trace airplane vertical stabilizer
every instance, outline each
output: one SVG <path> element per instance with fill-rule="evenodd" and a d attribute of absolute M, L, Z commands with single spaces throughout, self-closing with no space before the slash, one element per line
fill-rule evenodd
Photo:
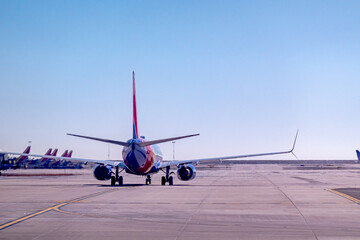
<path fill-rule="evenodd" d="M 50 149 L 48 149 L 46 153 L 43 155 L 51 155 L 52 149 L 51 147 Z"/>
<path fill-rule="evenodd" d="M 139 137 L 138 133 L 137 118 L 136 100 L 136 96 L 135 83 L 135 74 L 133 70 L 133 139 L 137 139 Z"/>
<path fill-rule="evenodd" d="M 23 153 L 25 154 L 29 154 L 30 152 L 30 150 L 31 146 L 28 146 L 24 151 Z M 24 161 L 27 157 L 28 156 L 21 155 L 18 159 L 18 161 Z"/>
<path fill-rule="evenodd" d="M 48 149 L 46 153 L 43 155 L 51 156 L 52 148 Z M 40 162 L 44 162 L 48 160 L 48 158 L 46 158 L 42 157 L 39 161 Z"/>
<path fill-rule="evenodd" d="M 63 157 L 68 157 L 68 150 L 67 150 L 60 156 Z"/>
<path fill-rule="evenodd" d="M 55 149 L 51 155 L 52 156 L 56 156 L 58 151 L 58 149 Z"/>

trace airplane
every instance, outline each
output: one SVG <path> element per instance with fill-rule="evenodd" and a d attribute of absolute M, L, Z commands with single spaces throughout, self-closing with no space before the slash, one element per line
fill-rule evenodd
<path fill-rule="evenodd" d="M 360 151 L 358 150 L 356 150 L 356 154 L 357 154 L 358 161 L 360 161 Z"/>
<path fill-rule="evenodd" d="M 39 167 L 41 164 L 41 162 L 46 161 L 47 157 L 51 155 L 52 149 L 53 148 L 49 148 L 43 156 L 42 154 L 40 159 L 32 159 L 27 162 L 29 163 L 27 163 L 25 168 L 39 168 Z M 30 156 L 32 156 L 31 154 Z"/>
<path fill-rule="evenodd" d="M 38 168 L 48 168 L 50 163 L 52 163 L 50 162 L 54 160 L 50 158 L 44 158 L 40 160 L 39 163 Z M 56 157 L 58 150 L 59 149 L 54 149 L 54 151 L 49 155 L 52 156 Z"/>
<path fill-rule="evenodd" d="M 10 168 L 16 169 L 17 168 L 21 167 L 27 159 L 28 157 L 24 155 L 20 155 L 19 157 L 15 158 L 8 158 L 7 154 L 0 154 L 0 170 L 6 170 Z M 31 146 L 27 146 L 23 153 L 24 154 L 29 154 Z M 1 176 L 1 171 L 0 174 Z"/>
<path fill-rule="evenodd" d="M 24 166 L 24 164 L 28 158 L 27 156 L 22 155 L 20 156 L 19 157 L 15 159 L 15 162 L 16 168 L 20 168 L 23 164 Z M 24 151 L 23 153 L 28 154 L 30 153 L 31 146 L 28 146 Z"/>
<path fill-rule="evenodd" d="M 85 162 L 78 162 L 80 161 L 75 162 L 73 161 L 65 160 L 61 165 L 62 168 L 73 168 L 78 169 L 84 167 L 81 165 Z M 72 156 L 73 151 L 71 150 L 68 154 L 67 158 L 71 158 Z"/>
<path fill-rule="evenodd" d="M 65 168 L 78 169 L 83 168 L 83 164 L 84 162 L 75 161 L 77 162 L 66 160 L 64 161 L 63 161 L 59 167 L 60 168 Z M 73 151 L 71 150 L 68 155 L 68 156 L 66 157 L 71 158 Z"/>
<path fill-rule="evenodd" d="M 197 136 L 200 134 L 194 134 L 149 141 L 145 141 L 145 137 L 139 135 L 138 126 L 136 100 L 135 77 L 135 73 L 133 72 L 132 86 L 133 90 L 132 98 L 133 102 L 133 134 L 132 138 L 126 141 L 121 141 L 87 136 L 67 133 L 67 135 L 82 138 L 123 146 L 122 155 L 123 160 L 101 160 L 77 158 L 59 157 L 50 157 L 42 155 L 37 155 L 33 154 L 30 156 L 41 157 L 45 157 L 53 159 L 62 159 L 72 161 L 78 161 L 86 163 L 92 162 L 97 164 L 93 173 L 95 178 L 100 181 L 111 180 L 112 187 L 117 183 L 123 186 L 123 177 L 119 174 L 125 170 L 125 173 L 143 176 L 146 176 L 145 185 L 151 184 L 151 176 L 161 171 L 165 174 L 161 179 L 161 185 L 173 185 L 173 179 L 170 170 L 173 167 L 177 168 L 176 174 L 179 180 L 184 181 L 193 180 L 196 176 L 196 169 L 194 165 L 204 162 L 219 161 L 230 159 L 235 159 L 252 157 L 273 155 L 293 153 L 298 133 L 297 131 L 291 150 L 279 152 L 262 153 L 242 155 L 218 157 L 207 158 L 175 161 L 163 161 L 162 153 L 157 144 Z"/>
<path fill-rule="evenodd" d="M 49 165 L 49 168 L 53 168 L 59 166 L 60 166 L 60 164 L 62 160 L 53 160 L 49 163 L 48 167 Z M 68 150 L 64 150 L 66 151 L 60 156 L 63 157 L 67 157 L 68 155 Z"/>
<path fill-rule="evenodd" d="M 49 163 L 48 167 L 51 168 L 63 168 L 68 166 L 71 161 L 65 161 L 62 159 L 58 159 L 60 160 L 53 160 Z M 67 150 L 60 156 L 62 157 L 66 157 L 70 158 L 72 154 L 72 149 L 71 151 Z"/>

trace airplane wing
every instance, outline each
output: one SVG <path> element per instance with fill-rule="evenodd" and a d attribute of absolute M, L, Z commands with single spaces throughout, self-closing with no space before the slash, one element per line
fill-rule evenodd
<path fill-rule="evenodd" d="M 92 162 L 97 164 L 101 164 L 113 166 L 115 167 L 126 168 L 126 166 L 122 160 L 100 160 L 88 159 L 68 157 L 60 157 L 44 155 L 34 154 L 26 154 L 22 153 L 10 152 L 0 151 L 0 154 L 19 155 L 23 156 L 38 157 L 42 158 L 45 157 L 49 159 L 59 160 L 63 160 L 76 161 L 87 163 L 88 162 Z"/>
<path fill-rule="evenodd" d="M 195 159 L 190 160 L 170 161 L 164 161 L 157 167 L 160 168 L 165 168 L 171 166 L 178 166 L 184 164 L 197 164 L 203 162 L 217 162 L 215 161 L 221 162 L 222 160 L 233 159 L 244 158 L 261 156 L 278 155 L 282 154 L 293 153 L 297 139 L 298 131 L 297 131 L 293 145 L 291 150 L 287 151 L 278 152 L 264 153 L 255 154 L 239 155 L 233 156 L 217 157 L 213 158 Z"/>

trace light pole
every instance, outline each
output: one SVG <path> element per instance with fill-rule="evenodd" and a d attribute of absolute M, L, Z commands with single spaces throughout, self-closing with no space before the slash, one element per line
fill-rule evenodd
<path fill-rule="evenodd" d="M 175 141 L 172 141 L 173 145 L 173 162 L 175 159 Z"/>

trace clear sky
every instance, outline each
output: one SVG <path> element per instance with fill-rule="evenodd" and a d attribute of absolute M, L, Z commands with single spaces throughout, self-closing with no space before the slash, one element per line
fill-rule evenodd
<path fill-rule="evenodd" d="M 176 159 L 185 159 L 286 150 L 290 148 L 297 128 L 301 130 L 295 152 L 300 159 L 355 159 L 355 149 L 360 147 L 360 1 L 164 1 L 27 1 L 1 0 L 0 8 L 0 148 L 11 151 L 23 151 L 31 139 L 33 153 L 44 153 L 48 148 L 73 149 L 76 157 L 107 159 L 108 144 L 66 136 L 66 132 L 125 141 L 132 136 L 132 111 L 131 86 L 132 70 L 136 72 L 139 133 L 149 139 L 155 139 L 197 133 L 201 136 L 176 141 Z M 172 159 L 172 143 L 160 144 L 166 159 Z M 111 159 L 121 159 L 121 146 L 110 146 Z M 278 158 L 293 159 L 292 155 Z"/>

